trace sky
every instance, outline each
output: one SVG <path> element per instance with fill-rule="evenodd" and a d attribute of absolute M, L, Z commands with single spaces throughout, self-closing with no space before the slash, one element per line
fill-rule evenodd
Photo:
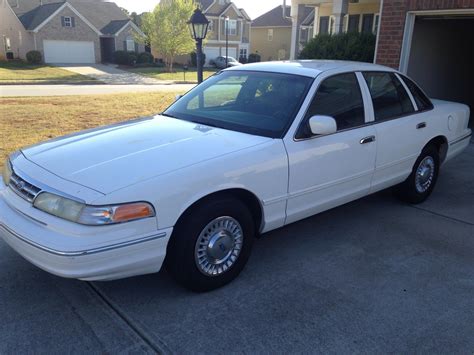
<path fill-rule="evenodd" d="M 247 12 L 252 19 L 254 19 L 264 13 L 283 3 L 283 0 L 233 0 L 237 7 L 242 8 Z M 160 0 L 116 0 L 114 1 L 118 6 L 126 8 L 130 12 L 135 12 L 140 13 L 152 10 Z M 288 5 L 292 1 L 287 0 Z"/>

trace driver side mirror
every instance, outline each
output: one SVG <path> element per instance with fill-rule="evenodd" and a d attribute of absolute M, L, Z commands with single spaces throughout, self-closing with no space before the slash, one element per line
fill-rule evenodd
<path fill-rule="evenodd" d="M 333 117 L 321 115 L 314 115 L 309 120 L 309 124 L 312 135 L 325 135 L 335 133 L 337 130 L 337 125 L 335 120 Z"/>

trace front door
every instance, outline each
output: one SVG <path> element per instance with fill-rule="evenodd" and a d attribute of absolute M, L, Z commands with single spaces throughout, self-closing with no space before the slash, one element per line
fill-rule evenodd
<path fill-rule="evenodd" d="M 359 80 L 353 72 L 331 76 L 322 81 L 294 140 L 290 139 L 285 141 L 289 159 L 289 193 L 287 205 L 287 219 L 286 223 L 290 223 L 363 196 L 369 192 L 375 165 L 376 154 L 375 131 L 373 125 L 366 125 L 365 110 L 360 88 Z M 325 115 L 333 117 L 337 124 L 337 132 L 329 135 L 313 136 L 309 130 L 308 119 L 315 115 Z"/>

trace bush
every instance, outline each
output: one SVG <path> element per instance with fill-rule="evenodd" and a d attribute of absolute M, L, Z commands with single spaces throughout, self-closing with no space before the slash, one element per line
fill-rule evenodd
<path fill-rule="evenodd" d="M 256 53 L 251 53 L 248 57 L 248 63 L 253 63 L 262 61 L 261 60 L 261 58 L 260 54 Z"/>
<path fill-rule="evenodd" d="M 197 67 L 197 56 L 196 52 L 192 52 L 191 54 L 190 52 L 191 59 L 191 63 L 193 67 Z M 202 53 L 202 57 L 203 65 L 206 61 L 206 57 L 205 53 Z"/>
<path fill-rule="evenodd" d="M 33 50 L 28 52 L 27 51 L 26 58 L 29 64 L 41 64 L 42 62 L 42 53 L 36 50 Z"/>
<path fill-rule="evenodd" d="M 239 62 L 243 64 L 246 64 L 248 61 L 247 57 L 243 56 L 240 56 L 239 58 Z"/>
<path fill-rule="evenodd" d="M 130 52 L 119 50 L 114 52 L 114 60 L 116 64 L 123 65 L 130 65 L 128 66 L 134 65 L 137 61 L 137 56 L 135 52 Z"/>
<path fill-rule="evenodd" d="M 351 32 L 347 33 L 344 33 L 332 35 L 326 34 L 320 34 L 309 41 L 301 52 L 299 58 L 302 59 L 324 59 L 345 60 L 349 60 L 365 62 L 373 62 L 375 47 L 376 36 L 370 33 L 364 33 Z"/>
<path fill-rule="evenodd" d="M 152 54 L 147 52 L 143 52 L 139 54 L 138 53 L 137 62 L 137 63 L 142 64 L 150 64 L 154 62 L 154 58 Z"/>

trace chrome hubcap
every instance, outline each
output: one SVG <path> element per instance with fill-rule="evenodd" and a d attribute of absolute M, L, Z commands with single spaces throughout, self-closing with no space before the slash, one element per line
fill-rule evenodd
<path fill-rule="evenodd" d="M 197 240 L 195 250 L 195 262 L 200 272 L 208 276 L 217 276 L 227 271 L 237 260 L 242 248 L 243 242 L 243 231 L 238 221 L 231 217 L 227 216 L 217 218 L 210 222 L 201 232 Z"/>
<path fill-rule="evenodd" d="M 422 160 L 417 169 L 416 174 L 415 181 L 417 192 L 422 193 L 427 191 L 431 185 L 433 180 L 435 169 L 435 162 L 431 156 L 427 156 Z"/>

